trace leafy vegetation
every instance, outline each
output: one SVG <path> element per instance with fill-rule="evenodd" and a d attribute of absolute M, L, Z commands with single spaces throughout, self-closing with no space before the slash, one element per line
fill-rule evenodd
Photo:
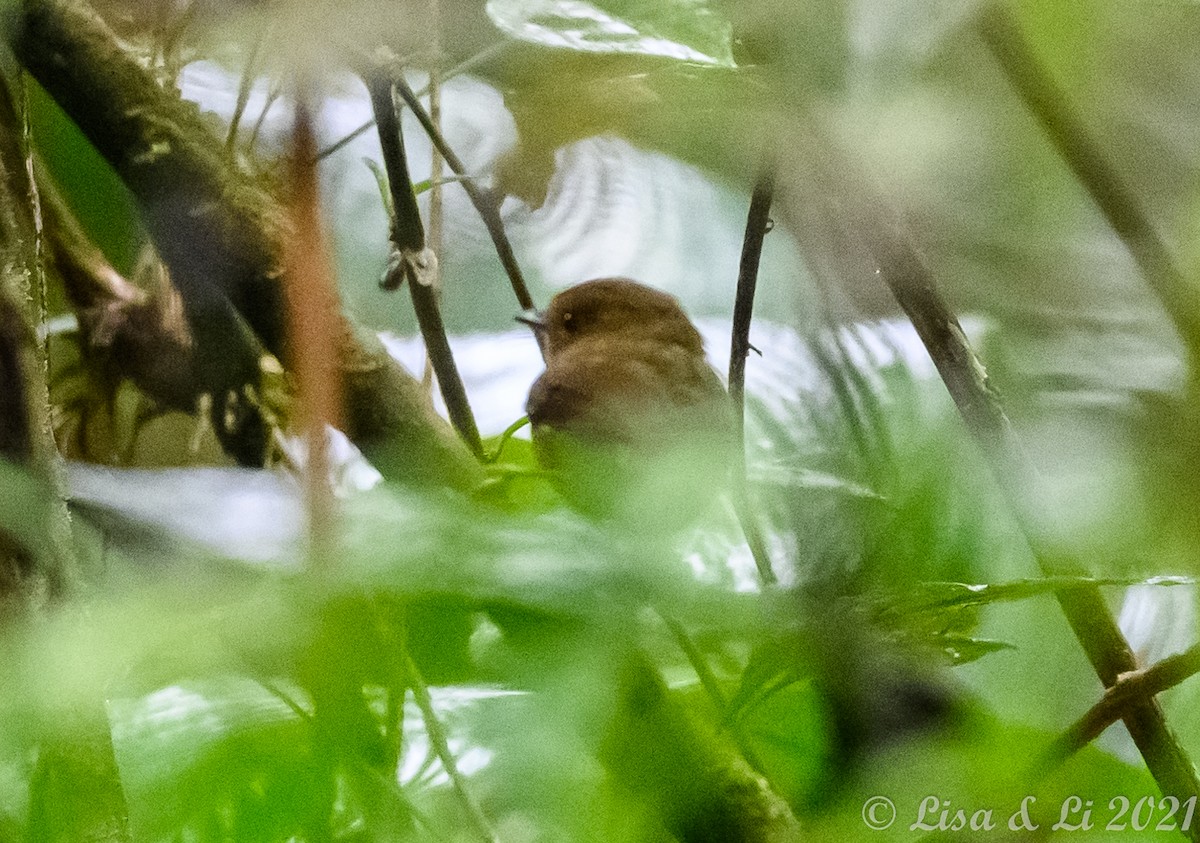
<path fill-rule="evenodd" d="M 0 119 L 0 841 L 905 840 L 940 834 L 1197 838 L 1196 452 L 1195 311 L 1197 12 L 1194 4 L 971 4 L 659 0 L 202 4 L 13 0 L 8 10 Z M 745 475 L 689 529 L 668 535 L 583 518 L 550 485 L 516 419 L 538 366 L 535 338 L 512 332 L 512 316 L 566 284 L 619 273 L 671 290 L 698 319 L 714 361 L 751 312 L 745 373 Z"/>

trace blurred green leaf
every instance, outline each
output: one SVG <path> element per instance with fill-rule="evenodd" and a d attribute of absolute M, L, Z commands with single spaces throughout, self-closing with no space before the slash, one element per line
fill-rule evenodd
<path fill-rule="evenodd" d="M 937 634 L 934 638 L 937 644 L 945 655 L 948 662 L 951 666 L 966 664 L 998 651 L 1015 649 L 1014 645 L 1005 642 L 947 633 Z"/>
<path fill-rule="evenodd" d="M 743 711 L 759 703 L 785 688 L 803 679 L 798 668 L 798 663 L 804 652 L 795 646 L 795 640 L 776 640 L 765 641 L 754 649 L 742 674 L 738 689 L 728 704 L 726 712 L 727 717 L 734 718 L 740 717 Z"/>
<path fill-rule="evenodd" d="M 834 793 L 828 795 L 806 829 L 809 840 L 826 841 L 864 839 L 864 806 L 870 798 L 886 797 L 897 810 L 891 833 L 880 833 L 880 840 L 953 839 L 984 839 L 1009 833 L 1008 818 L 1017 812 L 1026 798 L 1031 820 L 1044 833 L 1060 820 L 1065 801 L 1072 796 L 1093 802 L 1094 831 L 1063 832 L 1063 838 L 1095 841 L 1125 839 L 1103 828 L 1116 813 L 1107 807 L 1111 798 L 1122 795 L 1134 802 L 1140 797 L 1159 793 L 1143 765 L 1129 763 L 1098 747 L 1090 746 L 1062 767 L 1045 776 L 1032 767 L 1041 750 L 1055 738 L 1055 732 L 1038 730 L 976 711 L 963 717 L 957 727 L 896 744 L 876 754 Z M 936 827 L 944 802 L 950 803 L 950 818 L 961 808 L 968 818 L 978 811 L 991 811 L 994 830 L 974 832 L 963 838 L 910 828 L 931 796 L 936 807 L 927 810 L 926 822 Z M 1181 839 L 1178 832 L 1156 833 L 1151 825 L 1138 838 L 1168 841 Z"/>
<path fill-rule="evenodd" d="M 1159 576 L 1143 579 L 1080 577 L 1061 576 L 990 584 L 972 584 L 941 582 L 925 582 L 916 584 L 908 593 L 884 599 L 880 605 L 881 612 L 910 613 L 1022 600 L 1073 589 L 1106 586 L 1128 587 L 1137 585 L 1168 586 L 1194 586 L 1196 582 L 1194 578 L 1179 576 Z"/>
<path fill-rule="evenodd" d="M 305 829 L 329 802 L 327 791 L 333 786 L 313 741 L 311 718 L 301 715 L 289 702 L 253 679 L 229 675 L 202 680 L 183 681 L 136 699 L 114 699 L 110 705 L 115 750 L 123 778 L 138 839 L 169 841 L 180 827 L 191 827 L 203 833 L 213 822 L 240 841 L 278 841 Z M 291 685 L 286 695 L 307 707 L 303 692 Z"/>
<path fill-rule="evenodd" d="M 1146 580 L 1099 579 L 1088 577 L 1055 577 L 994 584 L 971 585 L 960 583 L 916 582 L 906 593 L 867 598 L 864 608 L 892 641 L 906 648 L 933 649 L 950 666 L 964 665 L 1000 651 L 1015 649 L 1015 645 L 1005 641 L 977 637 L 973 633 L 980 624 L 979 608 L 991 604 L 1027 600 L 1075 588 L 1101 586 L 1159 585 L 1164 586 L 1193 584 L 1191 579 L 1182 577 L 1157 577 Z"/>
<path fill-rule="evenodd" d="M 484 483 L 476 493 L 478 500 L 508 512 L 530 515 L 547 512 L 564 506 L 563 500 L 553 488 L 534 455 L 530 440 L 513 437 L 510 431 L 485 441 L 485 448 L 491 457 Z"/>
<path fill-rule="evenodd" d="M 642 55 L 731 68 L 735 66 L 732 51 L 732 26 L 705 0 L 602 0 L 598 3 L 579 0 L 489 0 L 486 11 L 496 26 L 511 37 L 542 46 L 588 53 Z"/>
<path fill-rule="evenodd" d="M 393 780 L 388 780 L 379 770 L 363 765 L 352 765 L 347 770 L 346 779 L 349 791 L 356 803 L 360 806 L 362 821 L 371 834 L 370 839 L 378 843 L 396 843 L 410 839 L 415 828 L 413 809 Z"/>
<path fill-rule="evenodd" d="M 117 269 L 128 277 L 135 267 L 144 237 L 139 214 L 129 191 L 110 166 L 91 145 L 81 131 L 35 81 L 27 77 L 22 83 L 28 85 L 31 129 L 39 159 L 56 183 L 68 205 L 73 209 L 85 230 Z"/>
<path fill-rule="evenodd" d="M 795 804 L 803 804 L 815 798 L 830 772 L 833 755 L 830 714 L 827 704 L 810 683 L 796 683 L 773 694 L 748 710 L 739 720 L 739 728 L 755 754 L 760 758 L 770 781 Z"/>

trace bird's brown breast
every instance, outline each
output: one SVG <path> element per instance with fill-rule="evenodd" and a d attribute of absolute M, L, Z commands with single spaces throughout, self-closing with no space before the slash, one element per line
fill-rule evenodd
<path fill-rule="evenodd" d="M 635 444 L 639 438 L 654 438 L 656 429 L 664 435 L 725 426 L 728 414 L 726 394 L 717 375 L 702 357 L 672 345 L 619 337 L 597 337 L 573 346 L 550 360 L 546 369 L 530 390 L 526 409 L 532 425 L 559 428 L 590 439 Z"/>
<path fill-rule="evenodd" d="M 675 345 L 621 336 L 600 336 L 581 341 L 550 358 L 545 373 L 533 384 L 527 404 L 536 455 L 563 496 L 578 509 L 593 516 L 646 523 L 671 529 L 691 520 L 725 483 L 732 443 L 732 419 L 728 399 L 719 378 L 702 356 Z"/>

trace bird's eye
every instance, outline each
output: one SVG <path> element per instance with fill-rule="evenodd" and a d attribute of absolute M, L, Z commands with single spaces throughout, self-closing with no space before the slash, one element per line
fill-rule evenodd
<path fill-rule="evenodd" d="M 574 314 L 570 312 L 563 313 L 562 320 L 563 327 L 569 331 L 573 331 L 576 327 L 574 323 Z"/>

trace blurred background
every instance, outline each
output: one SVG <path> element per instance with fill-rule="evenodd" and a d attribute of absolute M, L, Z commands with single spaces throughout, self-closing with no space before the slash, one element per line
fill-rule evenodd
<path fill-rule="evenodd" d="M 1000 827 L 1030 793 L 1047 829 L 1071 793 L 1111 808 L 1117 797 L 1155 800 L 1160 791 L 1122 725 L 1049 770 L 1032 763 L 1103 691 L 1034 561 L 1024 516 L 1037 512 L 1041 541 L 1097 578 L 1142 668 L 1195 643 L 1200 410 L 1194 376 L 1200 140 L 1200 10 L 1195 3 L 951 3 L 940 0 L 602 0 L 105 2 L 94 5 L 142 67 L 197 108 L 239 173 L 275 190 L 284 182 L 297 78 L 312 82 L 323 214 L 344 309 L 420 378 L 425 356 L 407 294 L 382 291 L 390 225 L 376 172 L 383 162 L 366 87 L 354 71 L 364 52 L 388 46 L 414 91 L 436 90 L 441 131 L 472 177 L 491 187 L 536 304 L 585 279 L 625 275 L 675 294 L 701 327 L 711 361 L 724 374 L 750 189 L 767 170 L 777 184 L 759 275 L 746 380 L 749 485 L 785 590 L 762 589 L 736 518 L 724 510 L 670 543 L 642 545 L 581 522 L 544 487 L 508 474 L 479 509 L 382 482 L 349 444 L 341 453 L 343 566 L 325 582 L 303 577 L 304 500 L 293 476 L 236 469 L 183 412 L 139 421 L 144 400 L 126 384 L 95 383 L 61 289 L 47 288 L 51 396 L 87 557 L 104 572 L 88 612 L 27 633 L 1 709 L 19 722 L 0 781 L 1 839 L 36 839 L 38 782 L 28 746 L 56 702 L 102 692 L 136 840 L 716 840 L 670 818 L 693 810 L 686 788 L 660 769 L 628 771 L 611 756 L 658 755 L 684 769 L 690 756 L 622 720 L 627 647 L 646 655 L 684 712 L 766 781 L 810 838 L 837 840 L 864 834 L 863 801 L 886 794 L 900 817 L 879 839 L 918 839 L 917 807 L 930 793 L 968 810 L 994 808 Z M 440 305 L 482 434 L 494 438 L 518 417 L 542 363 L 484 225 L 459 183 L 441 184 Z M 909 247 L 968 332 L 1036 473 L 1002 492 L 886 282 L 891 242 Z M 115 269 L 136 279 L 147 237 L 134 199 L 113 170 L 37 81 L 17 73 L 39 162 Z M 1161 695 L 1170 725 L 1193 759 L 1200 750 L 1195 681 Z M 407 108 L 401 119 L 413 182 L 436 178 L 430 140 Z M 1014 58 L 1001 20 L 1027 51 Z M 1166 264 L 1141 259 L 1152 240 Z M 417 196 L 428 221 L 433 191 Z"/>

